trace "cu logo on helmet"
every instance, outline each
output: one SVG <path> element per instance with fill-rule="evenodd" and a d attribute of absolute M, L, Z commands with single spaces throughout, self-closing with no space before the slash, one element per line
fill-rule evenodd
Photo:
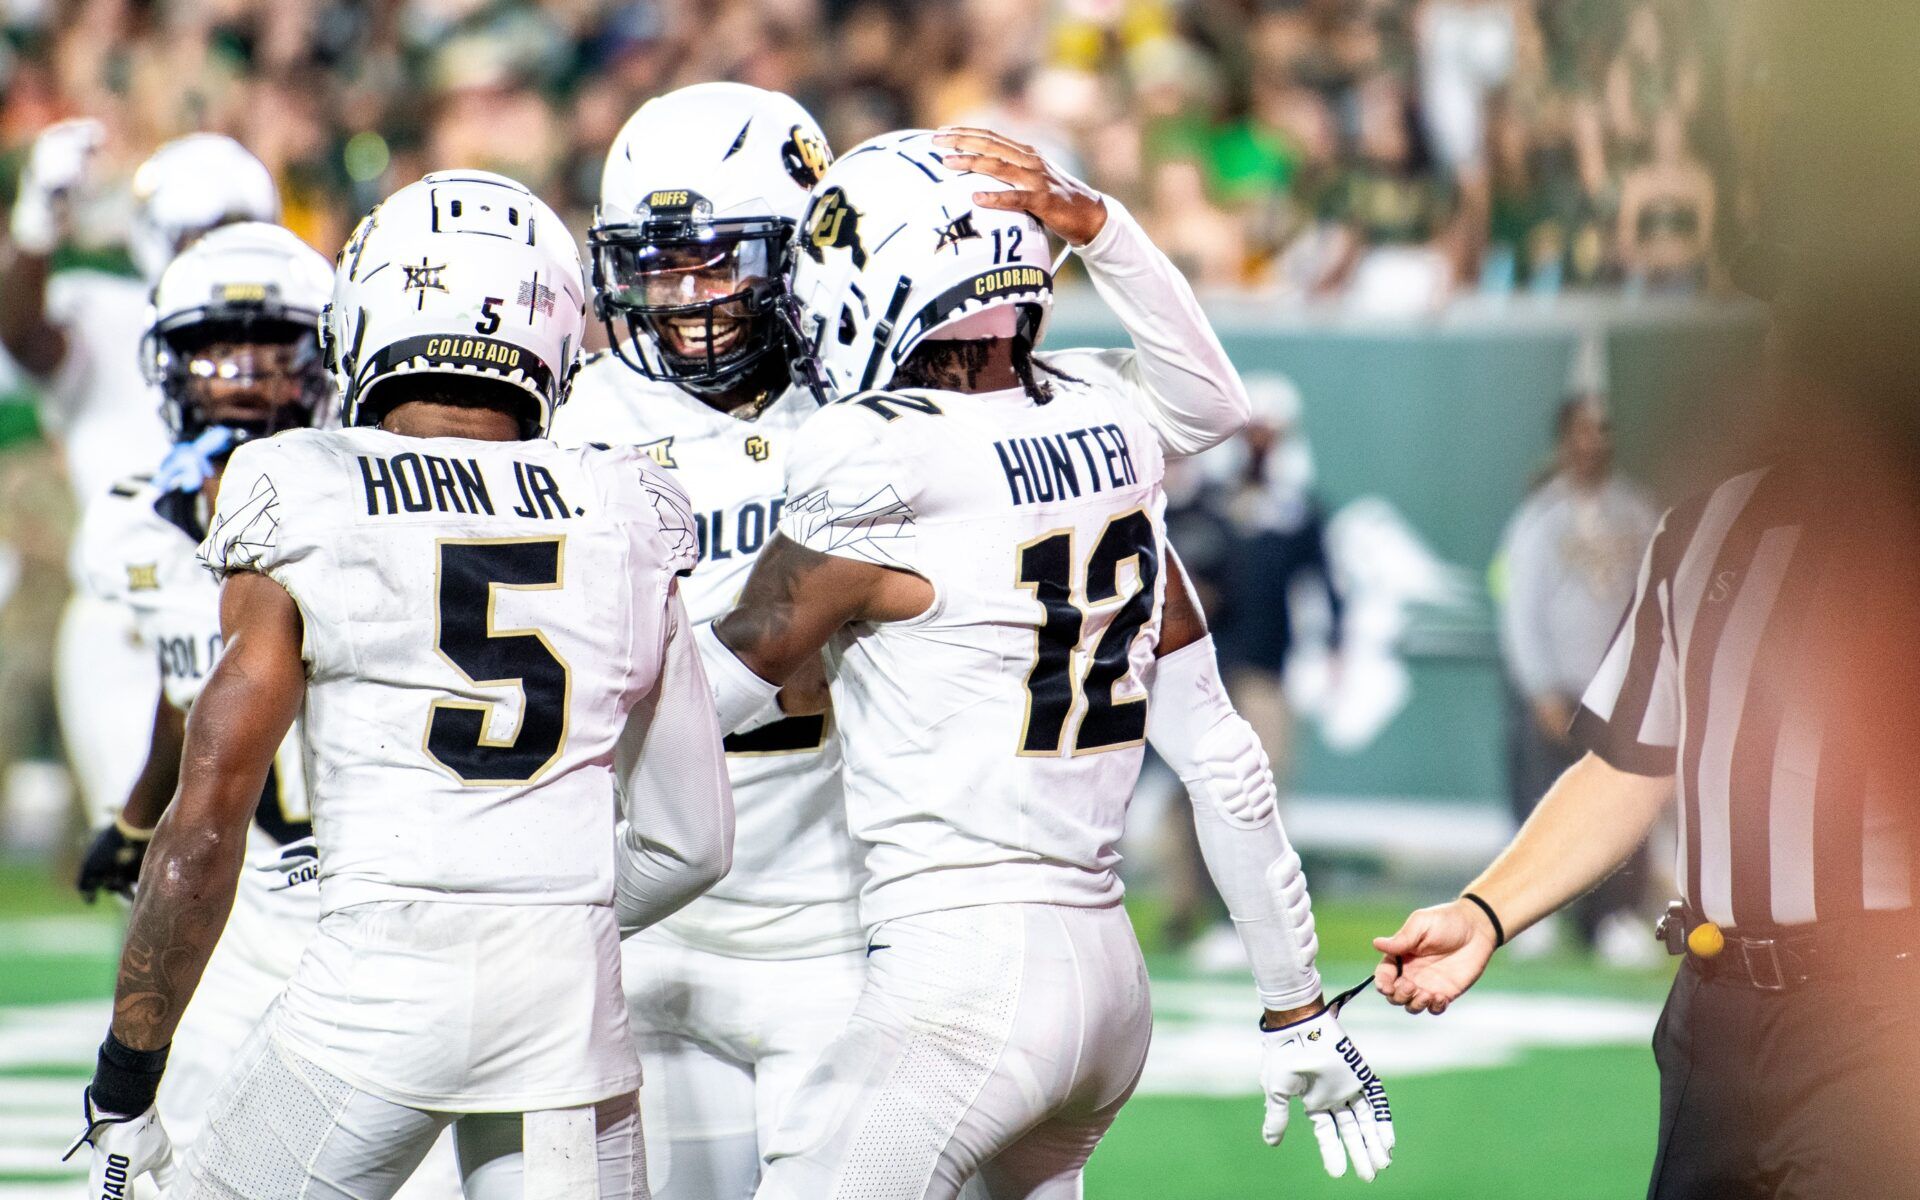
<path fill-rule="evenodd" d="M 783 163 L 791 176 L 801 187 L 809 189 L 816 185 L 834 159 L 824 139 L 806 131 L 797 123 L 790 130 L 789 137 L 782 151 Z"/>
<path fill-rule="evenodd" d="M 846 248 L 850 250 L 856 267 L 865 267 L 866 253 L 859 237 L 859 213 L 848 202 L 842 189 L 834 186 L 816 198 L 807 221 L 806 251 L 817 262 L 824 262 L 823 250 L 831 248 Z"/>

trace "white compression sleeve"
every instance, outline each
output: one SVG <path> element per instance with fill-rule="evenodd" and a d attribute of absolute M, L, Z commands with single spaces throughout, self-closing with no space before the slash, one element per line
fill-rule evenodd
<path fill-rule="evenodd" d="M 693 639 L 712 689 L 714 704 L 723 733 L 733 733 L 758 727 L 782 716 L 778 706 L 779 686 L 761 678 L 718 638 L 713 622 L 704 622 L 695 629 Z"/>
<path fill-rule="evenodd" d="M 1322 986 L 1315 962 L 1318 948 L 1305 878 L 1277 816 L 1275 789 L 1268 761 L 1251 726 L 1232 708 L 1219 672 L 1211 636 L 1158 659 L 1150 691 L 1148 741 L 1188 788 L 1202 857 L 1248 952 L 1262 1004 L 1276 1010 L 1299 1007 L 1320 998 Z"/>
<path fill-rule="evenodd" d="M 615 906 L 623 935 L 633 933 L 673 913 L 719 881 L 730 870 L 734 827 L 734 811 L 721 734 L 712 696 L 681 600 L 676 593 L 672 599 L 661 673 L 651 694 L 633 708 L 616 751 L 616 764 L 623 787 L 623 820 L 617 833 Z"/>
<path fill-rule="evenodd" d="M 1241 431 L 1251 416 L 1251 404 L 1244 385 L 1183 275 L 1167 256 L 1153 244 L 1135 218 L 1113 198 L 1106 197 L 1108 220 L 1093 241 L 1076 249 L 1097 292 L 1119 319 L 1135 347 L 1133 366 L 1148 404 L 1147 413 L 1169 454 L 1191 455 L 1212 447 Z"/>

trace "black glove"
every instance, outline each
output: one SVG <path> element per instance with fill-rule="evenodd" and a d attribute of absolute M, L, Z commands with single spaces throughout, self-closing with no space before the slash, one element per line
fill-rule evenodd
<path fill-rule="evenodd" d="M 137 830 L 118 817 L 113 824 L 103 828 L 95 835 L 82 861 L 76 882 L 77 888 L 91 904 L 99 891 L 103 889 L 131 899 L 152 834 L 151 830 Z"/>

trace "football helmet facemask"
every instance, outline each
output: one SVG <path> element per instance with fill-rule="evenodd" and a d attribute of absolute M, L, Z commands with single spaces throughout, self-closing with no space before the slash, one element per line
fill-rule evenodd
<path fill-rule="evenodd" d="M 793 234 L 813 186 L 832 160 L 824 135 L 801 105 L 784 95 L 736 83 L 710 83 L 681 89 L 643 104 L 615 139 L 603 176 L 601 201 L 588 237 L 597 309 L 618 358 L 641 375 L 699 393 L 727 392 L 763 371 L 770 386 L 784 383 L 795 348 L 788 285 Z"/>
<path fill-rule="evenodd" d="M 269 435 L 281 429 L 317 424 L 327 416 L 331 383 L 320 350 L 318 318 L 331 293 L 333 274 L 327 260 L 283 227 L 256 222 L 222 226 L 201 237 L 167 266 L 154 290 L 141 355 L 144 374 L 162 393 L 162 414 L 176 442 L 191 441 L 214 425 L 232 430 L 239 440 Z"/>

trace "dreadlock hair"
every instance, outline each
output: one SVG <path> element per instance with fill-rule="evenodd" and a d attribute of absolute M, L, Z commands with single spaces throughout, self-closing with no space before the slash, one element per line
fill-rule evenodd
<path fill-rule="evenodd" d="M 972 390 L 989 357 L 992 342 L 999 339 L 924 341 L 896 371 L 894 385 L 939 390 Z M 1038 379 L 1035 370 L 1068 382 L 1081 381 L 1033 357 L 1039 310 L 1033 305 L 1021 305 L 1018 328 L 1010 340 L 1011 366 L 1025 393 L 1037 405 L 1045 405 L 1053 399 L 1053 385 Z"/>

